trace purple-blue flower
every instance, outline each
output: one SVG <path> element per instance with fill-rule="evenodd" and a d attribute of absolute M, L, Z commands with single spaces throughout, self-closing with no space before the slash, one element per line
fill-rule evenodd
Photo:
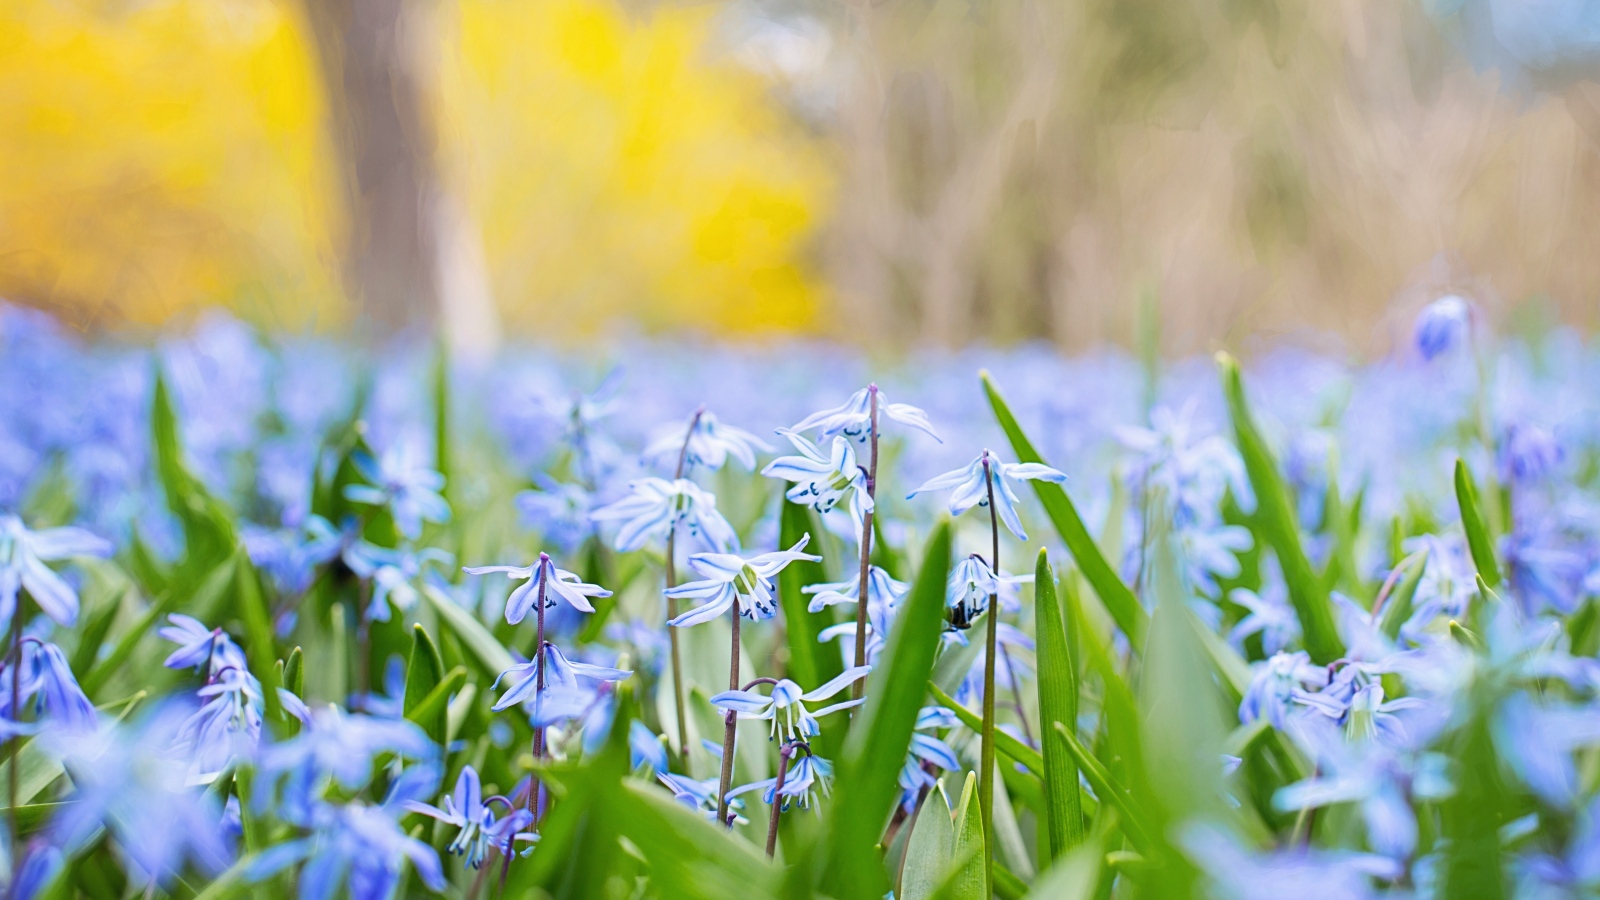
<path fill-rule="evenodd" d="M 16 609 L 19 590 L 25 589 L 43 612 L 60 625 L 71 626 L 76 622 L 79 606 L 77 592 L 64 580 L 47 566 L 46 562 L 67 560 L 76 557 L 107 557 L 113 551 L 110 543 L 80 528 L 66 527 L 31 531 L 16 515 L 0 515 L 0 622 L 8 623 Z"/>
<path fill-rule="evenodd" d="M 931 479 L 907 495 L 908 499 L 927 491 L 953 490 L 949 502 L 949 513 L 955 517 L 976 506 L 988 507 L 991 489 L 999 518 L 1018 539 L 1026 541 L 1027 537 L 1014 506 L 1019 502 L 1011 484 L 1018 480 L 1041 480 L 1059 484 L 1067 481 L 1064 473 L 1039 463 L 1004 463 L 986 449 L 982 454 L 966 467 L 948 472 Z"/>
<path fill-rule="evenodd" d="M 349 500 L 362 504 L 387 507 L 400 533 L 410 541 L 421 537 L 423 522 L 446 523 L 451 519 L 451 509 L 439 492 L 444 488 L 445 480 L 443 475 L 422 465 L 408 443 L 401 442 L 383 452 L 376 458 L 365 452 L 354 454 L 352 461 L 367 484 L 346 484 L 343 495 Z"/>
<path fill-rule="evenodd" d="M 609 597 L 611 592 L 597 585 L 584 583 L 579 576 L 555 566 L 548 554 L 541 553 L 535 565 L 522 567 L 502 565 L 463 568 L 467 574 L 478 575 L 504 572 L 509 579 L 528 581 L 515 589 L 507 599 L 505 610 L 506 621 L 510 624 L 521 623 L 543 592 L 545 609 L 555 607 L 559 598 L 581 612 L 595 612 L 587 597 Z"/>

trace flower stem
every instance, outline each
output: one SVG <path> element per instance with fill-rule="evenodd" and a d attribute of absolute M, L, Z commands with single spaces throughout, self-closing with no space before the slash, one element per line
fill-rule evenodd
<path fill-rule="evenodd" d="M 543 651 L 545 644 L 545 609 L 547 585 L 543 558 L 538 568 L 539 586 L 536 603 L 537 611 L 537 628 L 535 649 L 536 709 L 541 709 L 545 685 L 545 668 Z M 528 793 L 527 808 L 534 814 L 534 826 L 536 830 L 543 810 L 542 798 L 543 788 L 542 782 L 535 771 Z M 542 725 L 534 728 L 532 750 L 535 767 L 543 756 L 545 748 L 545 729 Z"/>
<path fill-rule="evenodd" d="M 729 709 L 725 717 L 725 729 L 718 798 L 718 821 L 726 827 L 731 827 L 726 796 L 731 787 L 735 749 L 737 712 Z M 732 605 L 731 650 L 729 690 L 739 690 L 739 670 L 741 611 L 737 599 Z"/>
<path fill-rule="evenodd" d="M 995 763 L 995 688 L 998 615 L 999 543 L 998 521 L 994 497 L 994 476 L 990 457 L 986 449 L 983 456 L 988 505 L 991 519 L 992 551 L 990 562 L 993 589 L 989 596 L 986 632 L 986 644 L 982 709 L 982 738 L 980 758 L 979 793 L 981 818 L 985 836 L 985 884 L 993 884 L 993 861 L 992 842 L 988 837 L 992 832 L 992 819 Z"/>
<path fill-rule="evenodd" d="M 683 683 L 681 672 L 679 633 L 677 629 L 668 626 L 670 649 L 670 659 L 679 753 L 686 757 L 688 753 L 688 742 Z M 678 523 L 675 515 L 667 534 L 665 556 L 665 582 L 668 589 L 676 586 L 675 557 L 675 541 Z M 694 413 L 687 430 L 674 473 L 674 481 L 682 478 L 686 467 L 690 440 L 706 409 L 702 404 Z M 666 599 L 668 622 L 677 617 L 677 599 L 669 595 Z M 681 496 L 675 502 L 681 506 L 682 500 Z"/>
<path fill-rule="evenodd" d="M 806 745 L 798 741 L 789 741 L 780 750 L 780 763 L 775 782 L 766 845 L 766 854 L 769 859 L 774 857 L 776 848 L 782 804 L 782 791 L 785 784 L 788 765 L 795 752 Z"/>
<path fill-rule="evenodd" d="M 874 511 L 869 509 L 864 513 L 862 532 L 860 536 L 860 560 L 855 643 L 855 667 L 865 666 L 867 661 L 867 643 L 866 634 L 869 618 L 869 576 L 874 524 Z M 870 453 L 865 489 L 869 498 L 875 499 L 876 477 L 878 461 L 878 390 L 875 383 L 868 386 L 870 417 Z M 857 680 L 852 687 L 852 699 L 859 699 L 864 696 L 865 680 Z"/>

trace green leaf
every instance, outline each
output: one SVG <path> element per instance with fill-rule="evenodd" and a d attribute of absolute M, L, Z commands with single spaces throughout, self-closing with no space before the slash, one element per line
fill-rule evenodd
<path fill-rule="evenodd" d="M 1400 579 L 1384 599 L 1384 605 L 1381 610 L 1380 629 L 1391 640 L 1397 639 L 1401 628 L 1412 615 L 1414 596 L 1428 562 L 1428 552 L 1425 548 L 1401 561 L 1397 568 L 1402 570 Z"/>
<path fill-rule="evenodd" d="M 84 621 L 77 646 L 74 650 L 69 665 L 73 672 L 80 678 L 88 672 L 98 659 L 100 650 L 123 605 L 123 600 L 128 592 L 134 590 L 130 584 L 117 593 L 115 599 L 109 599 Z"/>
<path fill-rule="evenodd" d="M 286 688 L 297 696 L 303 698 L 305 669 L 304 662 L 304 654 L 300 646 L 294 646 L 285 664 L 284 675 L 284 683 Z"/>
<path fill-rule="evenodd" d="M 95 665 L 79 682 L 86 695 L 96 699 L 99 692 L 129 658 L 144 638 L 153 636 L 161 618 L 178 606 L 180 595 L 175 591 L 162 596 L 148 607 L 122 634 L 110 652 Z M 230 557 L 223 560 L 206 576 L 198 590 L 189 599 L 194 607 L 210 606 L 222 598 L 234 582 L 234 560 Z"/>
<path fill-rule="evenodd" d="M 1095 896 L 1101 873 L 1103 846 L 1099 837 L 1092 837 L 1058 860 L 1037 879 L 1028 895 L 1031 900 L 1090 900 Z"/>
<path fill-rule="evenodd" d="M 1054 574 L 1049 564 L 1046 550 L 1042 548 L 1038 554 L 1035 577 L 1035 619 L 1037 635 L 1037 686 L 1040 724 L 1043 731 L 1042 752 L 1046 823 L 1049 842 L 1048 859 L 1055 860 L 1082 841 L 1082 814 L 1077 766 L 1052 726 L 1056 721 L 1072 726 L 1077 722 L 1078 708 L 1077 670 L 1060 603 L 1057 598 Z M 1069 576 L 1066 589 L 1071 590 Z"/>
<path fill-rule="evenodd" d="M 821 644 L 818 636 L 823 629 L 832 623 L 826 611 L 813 614 L 808 611 L 809 596 L 802 593 L 802 587 L 826 581 L 822 563 L 802 561 L 789 564 L 778 574 L 778 586 L 788 650 L 787 677 L 801 685 L 821 685 L 844 671 L 840 655 L 833 647 Z M 779 547 L 791 547 L 805 535 L 814 532 L 809 508 L 783 499 L 781 512 Z"/>
<path fill-rule="evenodd" d="M 436 346 L 432 369 L 432 377 L 435 451 L 434 468 L 446 478 L 440 494 L 448 499 L 454 486 L 451 479 L 452 457 L 449 437 L 451 424 L 450 407 L 450 363 L 448 347 L 442 336 Z"/>
<path fill-rule="evenodd" d="M 405 714 L 406 719 L 416 723 L 438 742 L 442 744 L 447 723 L 446 714 L 450 695 L 460 690 L 466 681 L 467 673 L 465 667 L 457 666 L 444 676 L 416 706 Z"/>
<path fill-rule="evenodd" d="M 1246 400 L 1238 363 L 1228 354 L 1220 353 L 1216 356 L 1239 450 L 1257 500 L 1256 521 L 1279 561 L 1293 606 L 1300 622 L 1306 648 L 1315 663 L 1327 664 L 1343 655 L 1343 645 L 1336 631 L 1331 601 L 1326 584 L 1314 571 L 1301 544 L 1297 515 L 1272 453 L 1257 427 Z"/>
<path fill-rule="evenodd" d="M 938 525 L 927 544 L 919 574 L 904 600 L 878 664 L 869 677 L 865 703 L 859 710 L 838 762 L 836 796 L 849 797 L 851 802 L 834 804 L 831 820 L 830 876 L 836 897 L 881 899 L 886 889 L 884 871 L 875 849 L 898 794 L 897 780 L 924 696 L 945 621 L 945 586 L 951 558 L 951 526 L 947 519 Z"/>
<path fill-rule="evenodd" d="M 943 883 L 954 853 L 955 835 L 943 779 L 924 797 L 913 822 L 896 897 L 902 900 L 925 900 L 932 897 Z"/>
<path fill-rule="evenodd" d="M 1493 549 L 1493 541 L 1481 508 L 1472 476 L 1464 460 L 1458 457 L 1454 472 L 1454 484 L 1462 522 L 1472 558 L 1479 574 L 1491 589 L 1499 586 L 1501 577 Z"/>
<path fill-rule="evenodd" d="M 432 584 L 424 584 L 421 593 L 437 613 L 442 623 L 448 627 L 490 675 L 496 677 L 510 668 L 514 662 L 509 652 L 472 613 L 457 604 Z"/>
<path fill-rule="evenodd" d="M 1041 753 L 1026 745 L 1006 732 L 997 729 L 994 733 L 996 751 L 1022 765 L 1041 778 L 1045 776 L 1045 765 Z M 971 730 L 981 733 L 981 717 L 967 709 L 936 685 L 930 683 L 929 690 L 939 704 L 955 713 L 958 719 Z"/>
<path fill-rule="evenodd" d="M 438 686 L 444 677 L 444 665 L 437 646 L 421 624 L 414 624 L 413 629 L 413 644 L 407 667 L 402 708 L 404 716 L 422 727 L 436 743 L 444 743 L 445 720 L 437 714 L 427 718 L 416 713 L 418 708 Z"/>
<path fill-rule="evenodd" d="M 1107 561 L 1087 529 L 1069 496 L 1060 485 L 1040 480 L 1030 482 L 1049 518 L 1088 581 L 1114 620 L 1135 647 L 1141 647 L 1148 617 L 1138 599 Z M 1017 422 L 989 374 L 981 371 L 980 377 L 992 409 L 1020 462 L 1045 463 Z"/>
<path fill-rule="evenodd" d="M 151 414 L 152 437 L 158 473 L 171 511 L 183 526 L 185 541 L 185 552 L 180 568 L 191 573 L 212 569 L 233 552 L 238 541 L 232 516 L 224 504 L 210 493 L 201 480 L 191 473 L 184 462 L 178 418 L 163 374 L 158 367 L 156 372 Z"/>
<path fill-rule="evenodd" d="M 1121 817 L 1121 827 L 1132 843 L 1147 853 L 1152 844 L 1146 825 L 1146 816 L 1126 791 L 1112 779 L 1111 775 L 1062 723 L 1057 723 L 1054 729 L 1066 739 L 1066 745 L 1096 796 L 1116 809 Z"/>
<path fill-rule="evenodd" d="M 234 564 L 235 582 L 239 613 L 245 627 L 246 637 L 245 653 L 251 669 L 261 682 L 265 721 L 274 727 L 281 725 L 280 700 L 278 693 L 276 662 L 278 658 L 269 614 L 258 574 L 242 545 L 236 550 Z"/>
<path fill-rule="evenodd" d="M 985 836 L 978 795 L 976 773 L 969 771 L 953 817 L 954 832 L 953 857 L 959 861 L 952 875 L 940 891 L 940 896 L 958 900 L 987 900 L 990 896 L 985 863 Z"/>

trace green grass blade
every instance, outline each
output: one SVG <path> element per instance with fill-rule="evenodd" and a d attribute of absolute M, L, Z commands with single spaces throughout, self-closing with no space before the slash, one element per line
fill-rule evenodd
<path fill-rule="evenodd" d="M 1492 537 L 1482 511 L 1470 471 L 1463 460 L 1458 457 L 1454 472 L 1454 484 L 1462 522 L 1473 561 L 1479 574 L 1490 588 L 1498 588 L 1501 578 L 1500 571 L 1494 554 Z"/>
<path fill-rule="evenodd" d="M 1397 639 L 1401 628 L 1412 614 L 1415 594 L 1428 562 L 1428 551 L 1424 549 L 1403 560 L 1399 567 L 1404 570 L 1400 579 L 1385 599 L 1380 618 L 1380 630 L 1391 640 Z"/>
<path fill-rule="evenodd" d="M 1141 647 L 1148 616 L 1137 598 L 1104 557 L 1065 490 L 1059 485 L 1037 480 L 1030 482 L 1053 525 L 1087 579 L 1114 620 L 1135 647 Z M 1020 462 L 1045 462 L 1020 427 L 990 375 L 984 371 L 980 375 L 991 407 Z"/>
<path fill-rule="evenodd" d="M 1306 648 L 1314 661 L 1320 664 L 1329 663 L 1343 655 L 1343 646 L 1336 630 L 1331 600 L 1326 584 L 1314 571 L 1301 543 L 1297 517 L 1288 491 L 1282 481 L 1276 461 L 1257 427 L 1245 396 L 1238 362 L 1226 353 L 1218 353 L 1217 359 L 1237 444 L 1257 500 L 1256 521 L 1279 561 L 1294 609 L 1300 622 Z"/>
<path fill-rule="evenodd" d="M 1082 813 L 1076 764 L 1052 726 L 1056 721 L 1075 727 L 1078 713 L 1078 688 L 1076 670 L 1060 602 L 1057 597 L 1054 574 L 1049 564 L 1046 551 L 1042 548 L 1038 554 L 1035 577 L 1035 619 L 1037 634 L 1037 686 L 1044 774 L 1045 814 L 1049 842 L 1048 860 L 1056 860 L 1082 841 Z"/>
<path fill-rule="evenodd" d="M 952 539 L 950 522 L 944 521 L 935 529 L 925 549 L 921 570 L 903 602 L 886 645 L 868 681 L 866 700 L 853 724 L 839 761 L 836 796 L 851 798 L 849 803 L 835 803 L 831 820 L 830 878 L 836 897 L 878 900 L 888 887 L 876 847 L 898 794 L 897 779 L 927 687 L 945 621 L 945 586 L 950 564 Z"/>
<path fill-rule="evenodd" d="M 232 516 L 226 508 L 188 468 L 184 461 L 178 417 L 163 374 L 158 367 L 155 377 L 151 414 L 152 439 L 157 470 L 171 511 L 183 526 L 186 549 L 179 569 L 191 574 L 211 569 L 234 551 L 237 538 Z"/>
<path fill-rule="evenodd" d="M 997 751 L 1023 766 L 1042 779 L 1045 774 L 1045 764 L 1040 752 L 1028 746 L 1006 732 L 996 729 L 995 734 L 995 746 Z M 929 690 L 939 704 L 952 711 L 962 723 L 975 732 L 981 733 L 981 717 L 967 709 L 935 684 L 930 683 Z"/>
<path fill-rule="evenodd" d="M 1151 846 L 1149 832 L 1144 824 L 1145 816 L 1127 792 L 1113 780 L 1109 772 L 1077 739 L 1062 723 L 1056 723 L 1055 730 L 1064 737 L 1066 745 L 1089 784 L 1101 802 L 1108 803 L 1117 810 L 1120 817 L 1120 825 L 1129 840 L 1147 854 Z"/>
<path fill-rule="evenodd" d="M 420 706 L 435 690 L 444 678 L 444 664 L 438 649 L 431 637 L 420 623 L 413 626 L 413 644 L 406 671 L 402 708 L 404 716 L 422 727 L 437 743 L 443 743 L 445 730 L 443 717 L 439 715 L 426 716 L 418 712 Z"/>
<path fill-rule="evenodd" d="M 976 773 L 969 771 L 953 817 L 954 835 L 953 856 L 958 862 L 937 893 L 938 897 L 950 900 L 987 900 L 990 896 L 985 863 L 986 838 L 979 804 Z"/>
<path fill-rule="evenodd" d="M 278 695 L 277 654 L 272 626 L 259 576 L 242 545 L 235 553 L 234 569 L 238 611 L 245 627 L 247 643 L 244 648 L 249 665 L 261 682 L 265 719 L 271 728 L 281 727 L 280 700 Z"/>
<path fill-rule="evenodd" d="M 450 695 L 460 691 L 466 680 L 467 674 L 465 667 L 457 666 L 444 676 L 430 691 L 426 696 L 420 699 L 415 707 L 405 713 L 405 718 L 419 725 L 438 742 L 443 744 L 446 725 L 446 713 Z"/>

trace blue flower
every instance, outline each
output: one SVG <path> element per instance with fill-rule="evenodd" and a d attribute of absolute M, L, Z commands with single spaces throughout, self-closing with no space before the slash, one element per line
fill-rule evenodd
<path fill-rule="evenodd" d="M 908 499 L 926 491 L 953 490 L 949 503 L 950 515 L 957 516 L 976 506 L 988 507 L 991 484 L 998 517 L 1019 540 L 1026 541 L 1027 537 L 1015 509 L 1018 499 L 1011 486 L 1015 480 L 1043 480 L 1059 484 L 1067 481 L 1064 473 L 1039 463 L 1005 464 L 986 449 L 982 454 L 966 467 L 937 476 L 910 493 Z"/>
<path fill-rule="evenodd" d="M 50 721 L 73 731 L 96 728 L 98 716 L 93 704 L 79 686 L 62 651 L 56 645 L 29 637 L 22 641 L 22 666 L 14 673 L 10 663 L 0 668 L 0 716 L 14 724 L 6 730 L 16 730 L 15 723 L 20 723 L 20 712 L 31 704 Z M 17 678 L 19 710 L 10 709 L 12 679 Z"/>
<path fill-rule="evenodd" d="M 629 724 L 630 767 L 636 771 L 642 766 L 648 767 L 650 773 L 664 773 L 668 771 L 669 763 L 666 747 L 661 738 L 650 730 L 641 720 L 633 719 Z"/>
<path fill-rule="evenodd" d="M 716 795 L 720 779 L 713 777 L 703 780 L 697 780 L 663 771 L 657 773 L 657 780 L 674 793 L 674 799 L 691 809 L 696 810 L 709 820 L 716 821 L 718 806 Z M 748 823 L 737 811 L 743 809 L 743 800 L 735 798 L 730 795 L 728 802 L 729 809 L 734 811 L 736 824 Z M 715 749 L 720 753 L 720 746 Z"/>
<path fill-rule="evenodd" d="M 955 714 L 946 708 L 929 706 L 919 711 L 905 762 L 897 779 L 902 790 L 901 807 L 908 814 L 914 810 L 921 790 L 934 787 L 937 779 L 926 767 L 956 772 L 962 767 L 954 751 L 942 740 L 933 734 L 922 733 L 952 728 L 958 723 Z"/>
<path fill-rule="evenodd" d="M 1368 843 L 1374 851 L 1395 860 L 1409 857 L 1417 845 L 1417 822 L 1410 798 L 1440 800 L 1452 791 L 1445 773 L 1446 759 L 1436 755 L 1413 756 L 1399 752 L 1381 742 L 1368 741 L 1353 745 L 1329 741 L 1317 755 L 1319 775 L 1281 788 L 1272 800 L 1278 811 L 1289 812 L 1346 802 L 1357 804 L 1367 828 Z"/>
<path fill-rule="evenodd" d="M 620 552 L 635 551 L 650 542 L 665 539 L 673 528 L 681 526 L 704 546 L 716 552 L 728 552 L 739 548 L 739 540 L 733 528 L 716 508 L 716 497 L 683 477 L 673 481 L 652 477 L 629 482 L 629 496 L 592 512 L 594 521 L 622 521 L 615 539 L 616 549 Z"/>
<path fill-rule="evenodd" d="M 765 803 L 771 804 L 778 800 L 777 795 L 781 794 L 783 808 L 787 809 L 791 801 L 798 801 L 801 808 L 808 808 L 815 802 L 818 789 L 827 794 L 833 770 L 831 762 L 807 753 L 789 765 L 781 791 L 777 790 L 777 777 L 760 780 L 731 789 L 726 796 L 729 800 L 745 793 L 760 790 Z"/>
<path fill-rule="evenodd" d="M 1460 297 L 1453 294 L 1435 300 L 1423 309 L 1416 321 L 1414 337 L 1415 345 L 1424 359 L 1430 361 L 1459 344 L 1467 335 L 1470 323 L 1470 306 Z"/>
<path fill-rule="evenodd" d="M 202 623 L 189 616 L 175 613 L 168 616 L 169 625 L 158 630 L 159 637 L 179 644 L 179 648 L 171 653 L 164 662 L 164 667 L 176 669 L 192 668 L 197 670 L 204 666 L 208 668 L 208 674 L 214 673 L 220 666 L 230 666 L 243 669 L 246 665 L 244 654 L 221 628 L 209 629 Z"/>
<path fill-rule="evenodd" d="M 537 531 L 545 542 L 567 553 L 576 550 L 590 533 L 591 523 L 590 516 L 594 497 L 583 485 L 558 482 L 539 472 L 534 478 L 540 489 L 524 491 L 516 495 L 515 501 L 526 525 Z"/>
<path fill-rule="evenodd" d="M 807 610 L 813 614 L 833 605 L 858 602 L 860 587 L 859 579 L 850 579 L 845 581 L 833 583 L 821 583 L 803 587 L 801 593 L 813 595 Z M 869 567 L 868 580 L 868 599 L 869 609 L 876 606 L 892 611 L 909 589 L 909 585 L 893 578 L 882 568 L 874 565 Z"/>
<path fill-rule="evenodd" d="M 1239 721 L 1244 725 L 1265 718 L 1274 728 L 1285 730 L 1296 692 L 1312 686 L 1321 687 L 1328 683 L 1327 668 L 1313 665 L 1308 654 L 1302 650 L 1293 653 L 1277 652 L 1268 660 L 1253 663 L 1251 680 L 1244 694 L 1239 709 Z"/>
<path fill-rule="evenodd" d="M 365 452 L 355 454 L 351 460 L 368 484 L 349 484 L 344 487 L 344 497 L 354 502 L 388 508 L 400 533 L 408 539 L 415 540 L 421 536 L 423 522 L 448 523 L 452 517 L 450 507 L 440 494 L 445 482 L 444 475 L 420 465 L 407 443 L 399 443 L 376 458 Z"/>
<path fill-rule="evenodd" d="M 64 867 L 64 857 L 60 849 L 44 841 L 36 839 L 29 843 L 15 881 L 7 895 L 14 900 L 32 900 L 45 888 L 51 885 Z"/>
<path fill-rule="evenodd" d="M 1261 634 L 1262 650 L 1269 655 L 1276 655 L 1300 637 L 1300 627 L 1297 615 L 1288 601 L 1287 589 L 1280 579 L 1264 584 L 1261 594 L 1245 588 L 1234 588 L 1229 594 L 1229 599 L 1249 612 L 1229 631 L 1228 640 L 1236 647 L 1242 648 L 1244 640 L 1252 634 Z"/>
<path fill-rule="evenodd" d="M 262 748 L 257 761 L 262 777 L 255 803 L 265 809 L 276 786 L 282 787 L 279 815 L 287 821 L 302 824 L 308 821 L 323 790 L 331 784 L 351 792 L 361 789 L 371 780 L 374 757 L 385 752 L 419 760 L 433 760 L 438 748 L 417 725 L 406 720 L 375 718 L 360 714 L 345 715 L 332 705 L 312 712 L 309 721 L 295 738 Z"/>
<path fill-rule="evenodd" d="M 541 552 L 538 562 L 531 566 L 521 567 L 500 565 L 463 568 L 467 574 L 479 575 L 503 571 L 511 580 L 526 579 L 527 583 L 516 588 L 507 599 L 505 611 L 506 621 L 511 624 L 520 623 L 532 608 L 542 590 L 546 609 L 556 606 L 558 597 L 579 611 L 593 613 L 594 609 L 587 597 L 610 597 L 612 592 L 599 586 L 582 582 L 579 576 L 556 567 L 548 555 Z"/>
<path fill-rule="evenodd" d="M 832 511 L 841 499 L 849 498 L 849 511 L 858 536 L 864 526 L 864 516 L 873 510 L 874 504 L 866 486 L 867 474 L 857 463 L 854 451 L 849 441 L 842 436 L 834 437 L 830 456 L 824 456 L 819 448 L 801 434 L 791 431 L 779 430 L 800 452 L 800 456 L 780 456 L 761 470 L 764 476 L 778 478 L 794 484 L 785 494 L 791 502 L 807 505 L 823 515 Z"/>
<path fill-rule="evenodd" d="M 721 468 L 730 456 L 748 470 L 755 469 L 757 450 L 771 452 L 771 446 L 750 432 L 720 423 L 714 414 L 702 411 L 691 423 L 665 429 L 645 448 L 644 457 L 651 461 L 676 460 L 688 437 L 688 447 L 685 463 L 689 466 L 700 466 L 713 471 Z"/>
<path fill-rule="evenodd" d="M 173 750 L 191 760 L 191 777 L 197 779 L 213 776 L 225 769 L 235 758 L 251 758 L 260 741 L 263 706 L 260 682 L 243 668 L 227 666 L 221 668 L 198 692 L 202 706 L 185 721 L 177 736 Z"/>
<path fill-rule="evenodd" d="M 748 559 L 732 554 L 702 553 L 689 556 L 689 565 L 706 578 L 667 589 L 666 595 L 675 598 L 701 599 L 705 602 L 670 621 L 669 626 L 688 627 L 709 621 L 728 611 L 737 600 L 741 615 L 751 618 L 770 618 L 776 611 L 773 578 L 792 561 L 820 561 L 821 557 L 802 553 L 810 538 L 807 533 L 789 549 L 760 554 Z"/>
<path fill-rule="evenodd" d="M 597 702 L 597 684 L 627 679 L 632 672 L 611 667 L 572 662 L 551 642 L 546 641 L 544 647 L 544 664 L 545 685 L 542 691 L 537 690 L 537 667 L 535 661 L 519 663 L 501 673 L 490 690 L 497 688 L 501 680 L 510 679 L 512 685 L 491 708 L 496 712 L 516 705 L 532 702 L 530 721 L 534 727 L 543 727 L 583 715 Z"/>
<path fill-rule="evenodd" d="M 1193 822 L 1183 827 L 1178 843 L 1216 885 L 1214 896 L 1235 898 L 1239 900 L 1277 900 L 1288 897 L 1316 897 L 1325 900 L 1364 900 L 1379 896 L 1372 888 L 1372 880 L 1395 881 L 1405 873 L 1402 862 L 1378 854 L 1302 849 L 1289 849 L 1273 852 L 1254 852 L 1246 848 L 1232 835 L 1209 822 Z"/>
<path fill-rule="evenodd" d="M 1015 612 L 1021 609 L 1020 594 L 1017 585 L 1033 582 L 1034 575 L 1013 576 L 1003 572 L 996 578 L 985 559 L 976 553 L 962 559 L 953 569 L 947 581 L 946 603 L 949 610 L 952 628 L 958 631 L 967 629 L 975 619 L 987 609 L 990 595 L 997 596 L 1003 610 Z"/>
<path fill-rule="evenodd" d="M 771 733 L 775 738 L 781 731 L 786 741 L 811 737 L 821 732 L 816 717 L 861 705 L 865 699 L 856 699 L 829 705 L 812 713 L 804 704 L 827 699 L 867 675 L 871 670 L 870 665 L 851 668 L 810 692 L 805 692 L 797 683 L 783 678 L 771 687 L 770 697 L 753 690 L 728 690 L 712 696 L 709 702 L 721 709 L 738 712 L 741 718 L 770 720 Z"/>
<path fill-rule="evenodd" d="M 1570 808 L 1579 797 L 1579 780 L 1573 757 L 1575 750 L 1600 744 L 1600 711 L 1593 707 L 1557 703 L 1535 704 L 1529 694 L 1519 690 L 1500 705 L 1493 723 L 1496 742 L 1510 766 L 1539 797 L 1556 808 Z"/>
<path fill-rule="evenodd" d="M 1501 439 L 1497 456 L 1497 469 L 1501 482 L 1507 484 L 1527 484 L 1535 482 L 1555 470 L 1565 458 L 1564 448 L 1552 432 L 1538 425 L 1525 423 L 1509 425 Z"/>
<path fill-rule="evenodd" d="M 227 867 L 230 855 L 221 837 L 222 808 L 216 797 L 189 783 L 186 762 L 171 751 L 185 713 L 181 706 L 169 705 L 158 707 L 134 728 L 110 722 L 93 731 L 47 732 L 40 740 L 61 759 L 75 789 L 51 823 L 51 841 L 72 854 L 106 829 L 114 837 L 137 880 L 151 879 L 165 885 L 189 862 L 204 873 L 215 875 Z"/>
<path fill-rule="evenodd" d="M 411 862 L 426 887 L 441 892 L 446 884 L 439 859 L 433 848 L 407 835 L 397 823 L 412 801 L 431 795 L 438 781 L 438 772 L 429 764 L 406 769 L 395 781 L 383 805 L 374 807 L 357 801 L 342 805 L 318 804 L 308 825 L 314 831 L 311 836 L 278 844 L 263 850 L 245 874 L 250 881 L 259 881 L 305 859 L 296 895 L 304 900 L 330 900 L 344 884 L 352 900 L 389 900 L 397 890 L 406 860 Z"/>
<path fill-rule="evenodd" d="M 80 528 L 70 527 L 29 530 L 20 518 L 14 515 L 0 515 L 0 622 L 8 623 L 16 609 L 19 589 L 26 589 L 42 611 L 60 625 L 71 626 L 76 622 L 80 602 L 72 587 L 43 563 L 81 557 L 107 557 L 113 549 L 108 542 Z"/>
<path fill-rule="evenodd" d="M 515 807 L 504 797 L 482 798 L 479 775 L 471 765 L 465 765 L 458 777 L 453 794 L 444 796 L 443 809 L 415 800 L 404 800 L 401 805 L 406 810 L 434 818 L 458 829 L 457 834 L 448 847 L 448 852 L 462 855 L 469 866 L 478 869 L 487 858 L 491 848 L 498 848 L 504 853 L 510 853 L 514 841 L 534 842 L 537 836 L 524 830 L 534 823 L 532 813 L 525 808 Z M 506 806 L 506 817 L 496 817 L 491 804 L 498 800 Z"/>
<path fill-rule="evenodd" d="M 871 420 L 872 392 L 877 394 L 877 408 L 879 415 L 920 430 L 937 440 L 942 441 L 932 427 L 924 411 L 908 404 L 891 403 L 885 394 L 874 385 L 856 392 L 841 406 L 812 414 L 793 426 L 792 431 L 801 432 L 817 429 L 822 440 L 841 435 L 857 442 L 865 442 L 871 435 Z"/>
<path fill-rule="evenodd" d="M 390 617 L 390 599 L 401 611 L 408 611 L 416 606 L 421 595 L 413 583 L 430 563 L 442 566 L 453 565 L 454 555 L 436 548 L 426 548 L 419 551 L 411 548 L 384 548 L 359 540 L 343 553 L 343 561 L 358 577 L 372 580 L 372 595 L 365 611 L 369 620 L 387 622 Z"/>

